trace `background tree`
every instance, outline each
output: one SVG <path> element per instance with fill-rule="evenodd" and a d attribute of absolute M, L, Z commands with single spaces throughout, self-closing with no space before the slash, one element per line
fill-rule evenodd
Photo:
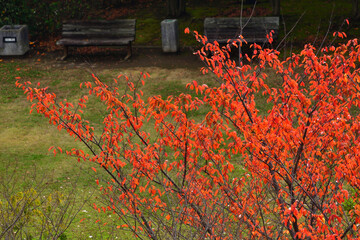
<path fill-rule="evenodd" d="M 359 0 L 352 0 L 352 6 L 353 4 L 352 11 L 352 18 L 356 20 L 358 20 L 360 18 L 359 7 Z"/>
<path fill-rule="evenodd" d="M 280 0 L 270 0 L 273 12 L 272 13 L 273 15 L 278 16 L 280 15 Z"/>
<path fill-rule="evenodd" d="M 135 0 L 102 0 L 102 6 L 103 8 L 110 7 L 121 7 L 125 5 L 133 4 L 137 1 Z"/>
<path fill-rule="evenodd" d="M 185 13 L 186 1 L 187 0 L 167 0 L 167 13 L 168 17 L 179 17 L 183 14 Z"/>

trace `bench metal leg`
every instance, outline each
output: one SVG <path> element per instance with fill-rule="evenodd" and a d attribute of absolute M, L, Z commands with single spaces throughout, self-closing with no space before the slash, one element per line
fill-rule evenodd
<path fill-rule="evenodd" d="M 61 61 L 65 60 L 68 56 L 68 46 L 64 46 L 64 54 L 60 59 Z"/>
<path fill-rule="evenodd" d="M 132 46 L 130 41 L 127 47 L 127 54 L 124 59 L 124 60 L 128 60 L 132 55 Z"/>

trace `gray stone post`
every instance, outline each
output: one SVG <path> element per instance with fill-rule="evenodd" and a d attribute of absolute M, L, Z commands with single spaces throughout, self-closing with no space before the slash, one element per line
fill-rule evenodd
<path fill-rule="evenodd" d="M 166 19 L 161 22 L 162 45 L 162 47 L 163 52 L 178 52 L 179 50 L 179 36 L 178 23 L 177 19 Z"/>
<path fill-rule="evenodd" d="M 7 56 L 16 55 L 24 55 L 29 49 L 28 29 L 27 25 L 4 25 L 0 30 L 0 55 L 4 56 L 9 55 Z"/>

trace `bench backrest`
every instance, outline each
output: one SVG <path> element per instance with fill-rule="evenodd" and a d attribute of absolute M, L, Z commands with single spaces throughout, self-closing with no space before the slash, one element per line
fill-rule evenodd
<path fill-rule="evenodd" d="M 79 38 L 91 38 L 108 39 L 129 38 L 135 40 L 136 19 L 120 19 L 118 20 L 110 20 L 112 21 L 104 20 L 97 20 L 83 21 L 77 20 L 67 21 L 63 23 L 62 34 L 62 38 L 70 38 L 74 39 Z"/>
<path fill-rule="evenodd" d="M 204 21 L 204 30 L 205 34 L 210 42 L 217 41 L 220 43 L 226 43 L 229 39 L 234 40 L 239 39 L 240 34 L 244 37 L 247 42 L 265 43 L 267 40 L 266 36 L 272 30 L 274 31 L 273 38 L 276 38 L 278 33 L 279 27 L 279 17 L 252 17 L 250 18 L 206 18 Z"/>

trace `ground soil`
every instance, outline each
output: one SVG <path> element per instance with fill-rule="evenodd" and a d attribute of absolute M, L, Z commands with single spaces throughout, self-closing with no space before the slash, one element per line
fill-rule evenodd
<path fill-rule="evenodd" d="M 126 54 L 126 48 L 113 49 L 111 48 L 88 48 L 70 49 L 68 58 L 64 61 L 58 60 L 62 55 L 64 53 L 60 50 L 49 52 L 38 49 L 31 49 L 28 53 L 23 56 L 17 57 L 2 57 L 2 61 L 18 61 L 30 64 L 44 64 L 53 67 L 62 68 L 67 68 L 90 67 L 95 69 L 124 68 L 144 67 L 177 68 L 187 68 L 192 69 L 197 68 L 199 69 L 205 65 L 200 61 L 199 57 L 193 54 L 194 49 L 186 48 L 182 49 L 177 53 L 163 53 L 161 47 L 135 47 L 133 49 L 133 55 L 130 60 L 125 61 L 123 60 Z"/>

